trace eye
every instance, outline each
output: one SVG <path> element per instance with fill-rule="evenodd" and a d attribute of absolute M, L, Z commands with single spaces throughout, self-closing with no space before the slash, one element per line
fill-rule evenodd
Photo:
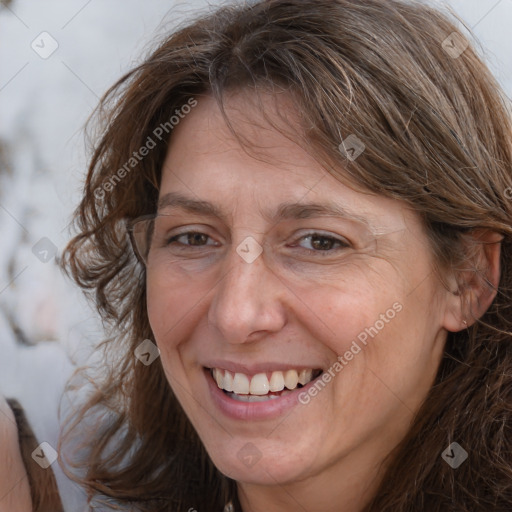
<path fill-rule="evenodd" d="M 323 253 L 329 253 L 331 254 L 337 250 L 349 247 L 349 243 L 343 239 L 316 232 L 312 232 L 298 239 L 294 246 L 298 245 L 308 252 Z M 198 231 L 190 231 L 184 233 L 178 234 L 171 237 L 166 241 L 166 246 L 180 246 L 187 248 L 214 246 L 219 246 L 209 235 Z M 305 242 L 310 245 L 310 249 L 306 248 L 301 244 Z"/>
<path fill-rule="evenodd" d="M 315 233 L 310 233 L 300 238 L 298 242 L 302 241 L 306 241 L 313 249 L 306 249 L 310 252 L 325 253 L 331 253 L 338 249 L 342 248 L 346 248 L 350 246 L 348 242 L 342 239 L 337 238 L 333 236 L 327 235 L 321 233 L 313 232 Z"/>
<path fill-rule="evenodd" d="M 166 245 L 174 245 L 178 244 L 187 247 L 201 247 L 209 245 L 218 245 L 214 242 L 213 244 L 209 244 L 205 243 L 209 240 L 212 240 L 210 236 L 200 232 L 195 231 L 191 231 L 176 235 L 167 240 Z"/>

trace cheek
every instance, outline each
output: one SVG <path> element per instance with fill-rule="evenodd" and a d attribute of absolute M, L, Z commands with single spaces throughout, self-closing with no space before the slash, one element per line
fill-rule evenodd
<path fill-rule="evenodd" d="M 339 286 L 325 286 L 308 295 L 308 313 L 302 317 L 307 320 L 307 328 L 315 338 L 331 350 L 333 359 L 331 368 L 334 375 L 343 377 L 334 380 L 340 394 L 355 393 L 362 399 L 361 403 L 371 403 L 373 407 L 379 407 L 375 389 L 381 389 L 384 395 L 390 395 L 379 379 L 386 381 L 391 389 L 402 390 L 405 383 L 429 378 L 432 371 L 432 333 L 435 328 L 435 312 L 426 316 L 425 311 L 431 311 L 423 295 L 429 293 L 429 288 L 417 290 L 418 296 L 409 294 L 404 288 L 391 282 L 361 280 L 357 284 L 347 282 Z"/>
<path fill-rule="evenodd" d="M 164 293 L 160 286 L 156 285 L 148 278 L 147 289 L 147 309 L 149 322 L 154 335 L 157 341 L 158 342 L 162 334 L 169 326 L 167 325 L 168 319 L 163 313 L 164 311 L 173 306 L 173 298 Z"/>
<path fill-rule="evenodd" d="M 149 322 L 157 343 L 161 349 L 169 350 L 172 346 L 172 339 L 178 339 L 174 336 L 177 325 L 178 327 L 181 321 L 190 311 L 191 307 L 189 304 L 187 288 L 182 287 L 179 293 L 177 287 L 165 283 L 165 281 L 155 274 L 148 272 L 147 281 L 147 309 Z"/>
<path fill-rule="evenodd" d="M 180 320 L 185 315 L 186 305 L 183 294 L 177 294 L 174 289 L 164 285 L 161 281 L 148 274 L 147 289 L 147 307 L 149 323 L 157 345 L 160 351 L 160 359 L 166 378 L 178 399 L 183 405 L 186 395 L 182 396 L 183 388 L 186 384 L 186 379 L 178 352 L 180 336 Z"/>
<path fill-rule="evenodd" d="M 189 371 L 194 364 L 198 352 L 201 348 L 194 341 L 194 331 L 201 327 L 202 321 L 207 315 L 207 307 L 206 294 L 209 288 L 198 284 L 173 283 L 166 282 L 157 272 L 148 272 L 147 279 L 147 308 L 149 322 L 156 342 L 161 352 L 162 363 L 172 386 L 170 375 L 177 378 L 185 371 Z M 198 340 L 203 338 L 195 336 Z"/>
<path fill-rule="evenodd" d="M 381 322 L 380 315 L 385 314 L 389 309 L 388 317 L 395 316 L 393 305 L 396 294 L 390 293 L 390 287 L 381 286 L 360 280 L 356 283 L 346 280 L 335 285 L 327 284 L 316 287 L 312 286 L 295 292 L 298 297 L 308 297 L 301 306 L 302 312 L 298 320 L 306 325 L 307 330 L 313 333 L 316 339 L 321 340 L 337 353 L 341 354 L 348 349 L 352 341 L 377 321 Z"/>

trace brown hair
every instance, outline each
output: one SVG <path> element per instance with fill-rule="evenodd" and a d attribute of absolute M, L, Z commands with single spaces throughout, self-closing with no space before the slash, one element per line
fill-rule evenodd
<path fill-rule="evenodd" d="M 63 509 L 59 494 L 55 476 L 51 467 L 44 468 L 39 465 L 34 463 L 32 456 L 35 450 L 39 448 L 39 444 L 25 414 L 24 410 L 20 403 L 15 399 L 7 399 L 6 401 L 12 410 L 18 430 L 19 446 L 20 453 L 23 460 L 28 479 L 31 497 L 32 508 L 32 512 L 63 512 Z M 40 455 L 41 448 L 36 452 Z"/>
<path fill-rule="evenodd" d="M 96 390 L 69 423 L 66 439 L 95 411 L 108 411 L 104 422 L 91 435 L 85 457 L 72 465 L 82 468 L 80 479 L 92 495 L 103 495 L 124 503 L 132 502 L 142 510 L 220 510 L 230 498 L 237 508 L 236 484 L 216 470 L 168 384 L 159 360 L 148 368 L 136 360 L 132 352 L 143 339 L 153 339 L 146 311 L 145 269 L 134 256 L 122 221 L 155 212 L 163 163 L 170 134 L 132 168 L 125 164 L 172 115 L 192 98 L 211 93 L 221 107 L 228 92 L 233 90 L 282 91 L 293 94 L 304 126 L 302 141 L 332 175 L 370 191 L 406 202 L 422 217 L 440 268 L 468 268 L 467 233 L 483 227 L 503 234 L 500 282 L 495 300 L 482 319 L 464 331 L 449 334 L 435 383 L 413 421 L 408 435 L 392 454 L 382 482 L 366 511 L 512 511 L 512 317 L 510 291 L 512 283 L 512 202 L 505 197 L 512 184 L 511 120 L 501 90 L 471 45 L 456 56 L 442 43 L 458 29 L 445 15 L 423 4 L 389 0 L 269 0 L 219 8 L 167 37 L 143 63 L 118 81 L 105 95 L 98 112 L 102 130 L 90 164 L 83 197 L 74 219 L 78 232 L 65 251 L 62 266 L 95 302 L 108 333 L 102 346 L 108 360 L 95 381 Z M 469 452 L 469 461 L 453 471 L 440 455 L 455 440 Z M 356 161 L 346 160 L 337 147 L 351 133 L 366 143 L 366 150 Z M 123 179 L 112 182 L 115 173 Z"/>

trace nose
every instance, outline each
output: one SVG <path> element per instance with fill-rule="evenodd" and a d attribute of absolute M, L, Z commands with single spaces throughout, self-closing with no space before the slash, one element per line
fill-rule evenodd
<path fill-rule="evenodd" d="M 286 323 L 284 300 L 286 288 L 282 282 L 267 265 L 263 253 L 250 263 L 246 261 L 233 249 L 230 253 L 227 269 L 220 281 L 215 288 L 208 314 L 208 322 L 220 331 L 223 340 L 228 343 L 237 344 L 254 341 L 263 336 L 280 331 Z"/>

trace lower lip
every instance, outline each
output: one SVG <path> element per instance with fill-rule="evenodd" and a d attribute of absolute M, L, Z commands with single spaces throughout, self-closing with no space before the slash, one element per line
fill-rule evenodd
<path fill-rule="evenodd" d="M 281 397 L 260 402 L 243 402 L 232 399 L 222 390 L 218 387 L 211 374 L 209 369 L 205 369 L 205 375 L 213 401 L 224 414 L 233 419 L 249 421 L 254 420 L 269 420 L 279 417 L 297 405 L 302 405 L 298 399 L 299 394 L 303 392 L 307 392 L 309 387 L 313 386 L 316 379 L 310 382 L 304 387 L 295 389 Z"/>

